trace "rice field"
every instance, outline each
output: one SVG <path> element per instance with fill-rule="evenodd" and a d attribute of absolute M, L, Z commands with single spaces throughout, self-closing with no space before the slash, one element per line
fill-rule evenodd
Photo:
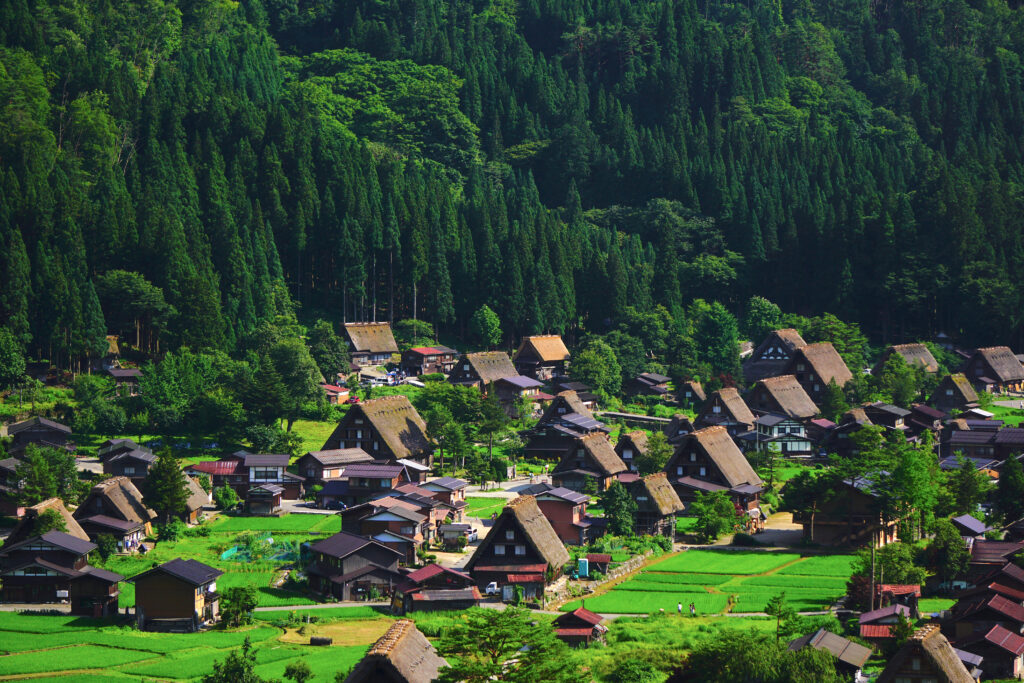
<path fill-rule="evenodd" d="M 851 571 L 852 556 L 802 557 L 793 553 L 746 552 L 690 550 L 657 563 L 606 592 L 585 598 L 587 609 L 603 613 L 644 614 L 674 611 L 681 601 L 687 614 L 689 603 L 694 603 L 698 614 L 741 613 L 760 613 L 772 597 L 784 592 L 788 603 L 800 612 L 827 610 L 846 590 L 846 583 Z M 559 608 L 567 612 L 580 606 L 584 601 L 573 601 Z"/>
<path fill-rule="evenodd" d="M 677 572 L 681 573 L 696 572 L 712 574 L 751 575 L 767 572 L 799 559 L 800 555 L 789 553 L 743 551 L 719 551 L 691 550 L 671 557 L 655 565 L 651 568 L 659 572 Z"/>
<path fill-rule="evenodd" d="M 210 528 L 212 533 L 241 533 L 247 531 L 263 531 L 293 533 L 318 532 L 323 533 L 338 533 L 341 529 L 341 517 L 336 515 L 306 514 L 295 513 L 277 517 L 223 517 L 211 523 Z"/>

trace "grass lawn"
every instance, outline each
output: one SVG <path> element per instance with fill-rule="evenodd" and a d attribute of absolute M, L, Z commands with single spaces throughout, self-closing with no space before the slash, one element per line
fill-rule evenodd
<path fill-rule="evenodd" d="M 316 451 L 322 449 L 324 444 L 337 426 L 337 423 L 333 421 L 325 421 L 297 420 L 292 427 L 292 431 L 296 433 L 303 439 L 304 451 Z"/>
<path fill-rule="evenodd" d="M 1002 420 L 1008 426 L 1015 427 L 1020 426 L 1021 422 L 1024 422 L 1024 410 L 1019 409 L 993 405 L 986 409 L 994 414 L 994 419 Z"/>
<path fill-rule="evenodd" d="M 337 515 L 303 514 L 296 513 L 278 517 L 248 517 L 223 515 L 210 524 L 211 533 L 231 533 L 238 534 L 245 531 L 265 531 L 289 533 L 303 533 L 307 532 L 336 533 L 341 530 L 341 518 Z"/>
<path fill-rule="evenodd" d="M 651 566 L 651 570 L 659 572 L 692 572 L 718 574 L 735 574 L 748 575 L 764 573 L 800 558 L 800 556 L 791 553 L 724 551 L 691 550 L 668 558 Z"/>
<path fill-rule="evenodd" d="M 921 598 L 918 604 L 921 615 L 934 613 L 949 609 L 956 603 L 956 600 L 947 598 Z"/>
<path fill-rule="evenodd" d="M 360 620 L 376 618 L 388 613 L 369 606 L 355 606 L 351 607 L 342 607 L 298 610 L 263 611 L 254 613 L 254 618 L 259 621 L 272 622 L 284 621 L 289 619 L 292 614 L 303 620 L 307 616 L 315 617 L 320 622 L 336 620 Z"/>
<path fill-rule="evenodd" d="M 697 517 L 676 517 L 676 533 L 686 534 L 693 533 L 697 523 Z"/>
<path fill-rule="evenodd" d="M 68 669 L 99 669 L 108 668 L 127 663 L 152 658 L 154 654 L 144 652 L 94 645 L 81 645 L 63 649 L 58 653 L 47 650 L 16 654 L 0 657 L 0 676 L 60 671 Z"/>
<path fill-rule="evenodd" d="M 466 515 L 472 517 L 490 517 L 492 513 L 500 513 L 509 500 L 504 498 L 480 497 L 466 497 L 467 504 Z"/>

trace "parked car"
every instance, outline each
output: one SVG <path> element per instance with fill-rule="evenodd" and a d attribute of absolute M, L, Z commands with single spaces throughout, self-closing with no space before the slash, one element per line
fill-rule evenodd
<path fill-rule="evenodd" d="M 486 587 L 484 592 L 488 595 L 499 595 L 500 591 L 497 582 L 491 581 Z"/>

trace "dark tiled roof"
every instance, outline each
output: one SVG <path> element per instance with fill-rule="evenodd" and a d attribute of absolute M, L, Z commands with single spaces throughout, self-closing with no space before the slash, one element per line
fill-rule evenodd
<path fill-rule="evenodd" d="M 261 466 L 266 467 L 287 467 L 289 463 L 290 457 L 288 454 L 246 454 L 244 461 L 244 467 L 257 467 Z"/>
<path fill-rule="evenodd" d="M 57 531 L 50 531 L 38 536 L 32 536 L 12 545 L 5 545 L 0 551 L 4 554 L 40 539 L 46 543 L 79 556 L 87 554 L 98 547 L 95 544 L 63 532 Z"/>
<path fill-rule="evenodd" d="M 460 490 L 468 486 L 468 482 L 454 477 L 441 477 L 425 483 L 431 484 L 453 491 Z"/>
<path fill-rule="evenodd" d="M 156 567 L 152 571 L 161 571 L 194 585 L 199 586 L 214 580 L 223 574 L 222 571 L 193 559 L 176 558 Z"/>
<path fill-rule="evenodd" d="M 72 433 L 71 428 L 67 426 L 45 418 L 36 416 L 20 422 L 13 424 L 8 427 L 8 434 L 13 435 L 17 433 L 36 426 L 44 426 L 68 434 Z"/>
<path fill-rule="evenodd" d="M 143 524 L 139 522 L 133 522 L 121 520 L 104 515 L 96 515 L 79 519 L 78 521 L 83 524 L 87 523 L 113 529 L 124 532 L 128 532 L 142 528 Z"/>
<path fill-rule="evenodd" d="M 311 551 L 322 553 L 332 557 L 343 558 L 371 544 L 386 548 L 368 538 L 347 532 L 342 531 L 311 546 Z"/>
<path fill-rule="evenodd" d="M 386 478 L 391 479 L 398 476 L 404 471 L 404 467 L 400 465 L 389 465 L 365 463 L 356 463 L 345 468 L 342 474 L 350 479 L 355 478 Z"/>
<path fill-rule="evenodd" d="M 950 519 L 954 524 L 965 529 L 975 535 L 981 535 L 990 529 L 982 522 L 970 515 L 961 515 Z"/>

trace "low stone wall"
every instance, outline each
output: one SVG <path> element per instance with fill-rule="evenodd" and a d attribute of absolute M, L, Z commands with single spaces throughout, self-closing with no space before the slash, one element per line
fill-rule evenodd
<path fill-rule="evenodd" d="M 586 581 L 574 582 L 570 585 L 581 586 L 585 592 L 582 596 L 573 596 L 568 591 L 569 581 L 561 582 L 555 590 L 548 590 L 546 599 L 549 604 L 553 603 L 560 604 L 567 601 L 581 598 L 585 598 L 599 587 L 611 582 L 615 582 L 643 568 L 651 558 L 653 550 L 647 550 L 643 554 L 635 556 L 626 561 L 611 568 L 607 574 L 600 581 Z"/>

